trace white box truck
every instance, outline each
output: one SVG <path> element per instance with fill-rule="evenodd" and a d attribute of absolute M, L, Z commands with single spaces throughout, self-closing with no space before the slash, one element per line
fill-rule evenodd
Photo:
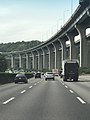
<path fill-rule="evenodd" d="M 59 74 L 58 69 L 52 69 L 52 71 L 54 75 L 55 76 L 59 76 Z"/>
<path fill-rule="evenodd" d="M 79 71 L 79 63 L 77 59 L 74 59 L 70 60 L 66 60 L 62 61 L 62 73 L 63 81 L 67 81 L 69 78 L 69 80 L 78 81 Z"/>

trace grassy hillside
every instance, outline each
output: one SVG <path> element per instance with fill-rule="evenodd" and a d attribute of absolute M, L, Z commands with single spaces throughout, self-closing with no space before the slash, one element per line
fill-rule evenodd
<path fill-rule="evenodd" d="M 7 52 L 16 51 L 20 51 L 24 50 L 29 49 L 38 45 L 42 43 L 43 42 L 37 41 L 39 40 L 35 40 L 33 41 L 25 42 L 25 41 L 13 43 L 7 43 L 3 44 L 5 43 L 0 44 L 0 52 Z"/>

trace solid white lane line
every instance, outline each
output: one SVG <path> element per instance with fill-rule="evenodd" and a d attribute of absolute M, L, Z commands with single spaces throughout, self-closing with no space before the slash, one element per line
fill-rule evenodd
<path fill-rule="evenodd" d="M 21 93 L 25 93 L 26 91 L 27 90 L 23 90 L 22 92 L 21 90 Z"/>
<path fill-rule="evenodd" d="M 65 88 L 68 88 L 68 86 L 65 86 Z"/>
<path fill-rule="evenodd" d="M 84 101 L 79 97 L 76 98 L 83 104 L 86 104 L 86 102 Z"/>
<path fill-rule="evenodd" d="M 3 102 L 3 106 L 4 105 L 15 99 L 15 97 L 13 97 L 7 100 L 8 101 Z"/>
<path fill-rule="evenodd" d="M 32 86 L 28 87 L 31 88 L 32 88 Z"/>
<path fill-rule="evenodd" d="M 71 90 L 68 90 L 72 93 L 75 93 Z"/>

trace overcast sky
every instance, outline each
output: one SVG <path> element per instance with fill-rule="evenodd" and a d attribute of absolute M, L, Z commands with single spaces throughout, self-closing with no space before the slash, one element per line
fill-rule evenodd
<path fill-rule="evenodd" d="M 68 20 L 71 15 L 72 12 L 76 9 L 79 4 L 79 0 L 0 0 L 0 43 L 4 43 L 22 41 L 27 41 L 36 40 L 45 41 L 57 32 L 64 23 Z"/>

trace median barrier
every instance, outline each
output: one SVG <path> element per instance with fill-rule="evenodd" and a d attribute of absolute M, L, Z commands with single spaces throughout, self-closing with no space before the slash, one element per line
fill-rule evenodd
<path fill-rule="evenodd" d="M 0 73 L 0 84 L 2 84 L 13 83 L 16 75 L 16 73 Z M 31 73 L 29 74 L 25 74 L 28 79 L 33 77 L 33 74 Z"/>
<path fill-rule="evenodd" d="M 34 77 L 33 73 L 25 73 L 25 74 L 28 79 Z"/>

